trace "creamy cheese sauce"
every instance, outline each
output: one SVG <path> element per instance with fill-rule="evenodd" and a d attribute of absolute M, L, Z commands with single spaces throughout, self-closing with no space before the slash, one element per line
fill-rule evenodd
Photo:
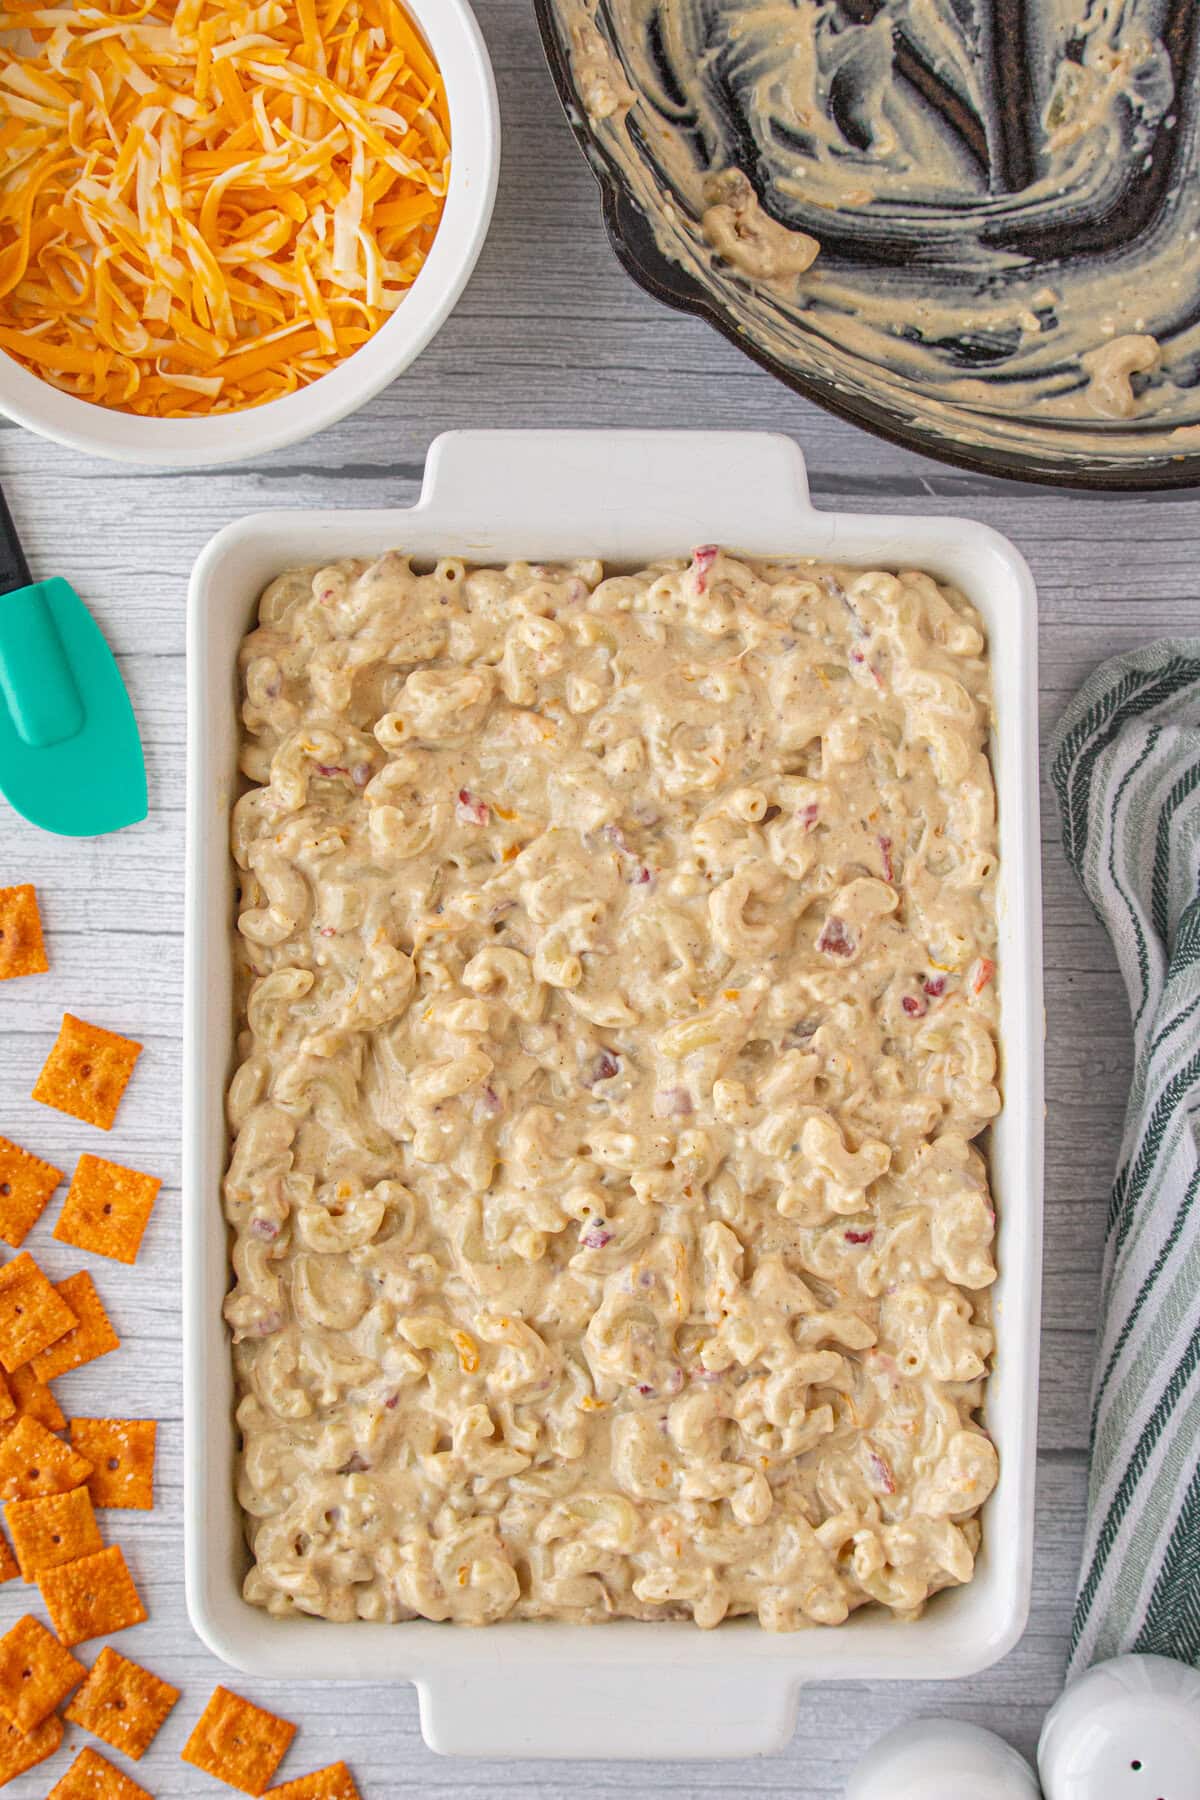
<path fill-rule="evenodd" d="M 843 397 L 883 401 L 905 419 L 949 442 L 1053 457 L 1063 466 L 1178 456 L 1200 433 L 1200 314 L 1200 196 L 1197 104 L 1200 40 L 1187 0 L 1051 0 L 1017 10 L 964 0 L 552 0 L 558 29 L 596 150 L 632 194 L 662 249 L 764 351 L 793 373 L 832 384 Z M 1115 398 L 1088 362 L 1119 339 L 1127 369 Z M 740 204 L 717 190 L 741 178 Z"/>
<path fill-rule="evenodd" d="M 798 559 L 754 563 L 710 546 L 630 575 L 591 562 L 475 569 L 450 559 L 421 574 L 400 553 L 286 574 L 268 588 L 241 654 L 244 792 L 231 827 L 239 884 L 239 1064 L 228 1097 L 234 1143 L 225 1188 L 236 1281 L 225 1306 L 234 1344 L 252 1602 L 341 1620 L 686 1617 L 705 1627 L 747 1613 L 774 1631 L 839 1622 L 871 1600 L 911 1618 L 933 1591 L 970 1578 L 997 1455 L 978 1418 L 990 1353 L 993 1214 L 977 1137 L 997 1111 L 994 788 L 986 752 L 991 698 L 983 628 L 965 598 L 919 573 L 858 572 Z"/>

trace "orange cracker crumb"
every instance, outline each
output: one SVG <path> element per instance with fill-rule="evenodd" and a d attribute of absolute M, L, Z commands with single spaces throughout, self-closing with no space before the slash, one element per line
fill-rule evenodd
<path fill-rule="evenodd" d="M 85 1747 L 47 1796 L 47 1800 L 153 1800 L 148 1792 L 92 1748 Z"/>
<path fill-rule="evenodd" d="M 0 1423 L 11 1419 L 15 1422 L 18 1409 L 8 1382 L 3 1375 L 0 1375 Z"/>
<path fill-rule="evenodd" d="M 53 1712 L 32 1732 L 24 1734 L 5 1720 L 0 1720 L 0 1787 L 53 1755 L 61 1745 L 64 1729 L 61 1719 Z"/>
<path fill-rule="evenodd" d="M 264 1800 L 362 1800 L 350 1770 L 343 1760 L 323 1769 L 269 1790 Z"/>
<path fill-rule="evenodd" d="M 15 1555 L 7 1539 L 0 1532 L 0 1585 L 15 1578 L 20 1572 Z"/>
<path fill-rule="evenodd" d="M 13 1500 L 65 1492 L 84 1483 L 92 1471 L 91 1463 L 29 1416 L 24 1414 L 0 1445 L 0 1499 Z"/>
<path fill-rule="evenodd" d="M 45 1209 L 53 1193 L 63 1178 L 63 1172 L 34 1156 L 6 1138 L 0 1136 L 0 1240 L 17 1250 Z"/>
<path fill-rule="evenodd" d="M 115 1545 L 41 1573 L 38 1584 L 56 1633 L 68 1648 L 87 1639 L 114 1632 L 145 1620 L 148 1616 L 128 1570 L 120 1546 Z"/>
<path fill-rule="evenodd" d="M 45 1383 L 119 1347 L 120 1340 L 107 1316 L 90 1273 L 81 1271 L 55 1284 L 55 1290 L 78 1320 L 78 1324 L 29 1361 L 37 1380 Z M 5 1271 L 0 1270 L 0 1282 Z"/>
<path fill-rule="evenodd" d="M 82 1486 L 62 1493 L 9 1502 L 5 1508 L 5 1516 L 23 1578 L 28 1583 L 34 1581 L 42 1570 L 78 1559 L 104 1548 L 88 1489 Z"/>
<path fill-rule="evenodd" d="M 0 1362 L 7 1371 L 15 1370 L 76 1326 L 79 1320 L 67 1297 L 56 1290 L 28 1252 L 23 1252 L 0 1269 Z"/>
<path fill-rule="evenodd" d="M 70 1422 L 71 1445 L 93 1465 L 89 1485 L 94 1504 L 99 1507 L 150 1510 L 153 1506 L 153 1484 L 157 1425 L 154 1420 L 137 1419 L 72 1418 Z"/>
<path fill-rule="evenodd" d="M 65 1713 L 66 1719 L 84 1728 L 137 1761 L 142 1757 L 180 1696 L 180 1691 L 136 1663 L 105 1646 Z"/>
<path fill-rule="evenodd" d="M 0 1640 L 0 1711 L 20 1732 L 31 1733 L 56 1709 L 66 1695 L 84 1679 L 87 1670 L 34 1616 L 26 1614 Z"/>
<path fill-rule="evenodd" d="M 0 888 L 0 980 L 48 971 L 49 965 L 44 945 L 41 922 L 35 888 L 32 883 Z"/>
<path fill-rule="evenodd" d="M 8 1382 L 18 1412 L 23 1415 L 29 1415 L 52 1431 L 56 1432 L 65 1429 L 66 1420 L 62 1410 L 49 1387 L 39 1381 L 28 1364 L 11 1372 Z"/>
<path fill-rule="evenodd" d="M 180 1755 L 184 1761 L 256 1798 L 264 1794 L 295 1733 L 295 1726 L 218 1685 Z"/>
<path fill-rule="evenodd" d="M 161 1183 L 160 1179 L 87 1153 L 81 1154 L 53 1235 L 58 1240 L 128 1264 L 134 1263 Z"/>
<path fill-rule="evenodd" d="M 143 1045 L 65 1013 L 58 1037 L 32 1091 L 32 1098 L 107 1131 L 112 1127 L 119 1104 Z"/>

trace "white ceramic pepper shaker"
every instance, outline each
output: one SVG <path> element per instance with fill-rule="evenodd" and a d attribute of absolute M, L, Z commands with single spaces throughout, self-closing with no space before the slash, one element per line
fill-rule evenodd
<path fill-rule="evenodd" d="M 875 1744 L 853 1773 L 844 1800 L 1039 1800 L 1040 1790 L 1033 1770 L 1019 1753 L 995 1734 L 967 1723 L 944 1719 L 923 1719 L 899 1726 Z"/>
<path fill-rule="evenodd" d="M 1093 1666 L 1067 1688 L 1045 1719 L 1037 1758 L 1045 1800 L 1200 1800 L 1200 1672 L 1172 1659 L 1150 1655 L 1126 1655 Z"/>

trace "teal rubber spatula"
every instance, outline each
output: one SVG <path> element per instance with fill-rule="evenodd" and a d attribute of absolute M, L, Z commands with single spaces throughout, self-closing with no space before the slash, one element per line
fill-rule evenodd
<path fill-rule="evenodd" d="M 147 815 L 147 789 L 143 753 L 135 717 L 118 667 L 99 629 L 73 588 L 61 577 L 33 582 L 4 499 L 0 492 L 0 791 L 17 811 L 38 827 L 62 835 L 84 837 L 109 832 L 142 820 Z"/>

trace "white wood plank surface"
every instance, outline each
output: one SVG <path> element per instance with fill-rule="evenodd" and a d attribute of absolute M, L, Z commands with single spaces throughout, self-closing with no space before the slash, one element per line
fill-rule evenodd
<path fill-rule="evenodd" d="M 177 1760 L 187 1729 L 222 1671 L 186 1622 L 181 1568 L 178 1189 L 180 992 L 183 864 L 184 588 L 194 554 L 220 524 L 259 507 L 397 504 L 413 499 L 430 438 L 453 426 L 649 425 L 761 427 L 791 431 L 805 449 L 817 503 L 871 511 L 971 513 L 1012 536 L 1029 558 L 1040 588 L 1043 728 L 1098 659 L 1153 637 L 1200 627 L 1195 568 L 1200 498 L 1076 496 L 963 474 L 882 444 L 799 401 L 702 324 L 660 308 L 625 279 L 604 240 L 593 181 L 566 132 L 524 0 L 482 0 L 481 13 L 498 72 L 506 136 L 499 209 L 480 267 L 458 311 L 415 369 L 354 419 L 267 462 L 189 476 L 123 471 L 0 426 L 0 474 L 36 572 L 66 575 L 91 602 L 122 662 L 147 743 L 152 813 L 144 827 L 92 843 L 51 840 L 0 809 L 0 885 L 30 878 L 40 886 L 53 972 L 0 988 L 0 1130 L 68 1169 L 86 1147 L 162 1174 L 166 1182 L 138 1266 L 129 1270 L 55 1246 L 46 1220 L 29 1242 L 55 1276 L 89 1262 L 124 1340 L 123 1349 L 60 1383 L 68 1410 L 153 1415 L 161 1421 L 157 1508 L 152 1515 L 109 1514 L 150 1608 L 150 1622 L 120 1637 L 118 1646 L 184 1689 L 183 1703 L 134 1774 L 160 1800 L 227 1792 Z M 863 1746 L 896 1722 L 927 1710 L 993 1725 L 1028 1751 L 1061 1679 L 1085 1488 L 1087 1397 L 1103 1215 L 1129 1075 L 1126 1007 L 1108 945 L 1061 858 L 1050 802 L 1043 795 L 1049 1092 L 1046 1269 L 1037 1565 L 1032 1623 L 1021 1645 L 996 1669 L 960 1684 L 813 1685 L 803 1695 L 796 1738 L 784 1756 L 759 1764 L 474 1764 L 440 1760 L 423 1747 L 410 1687 L 232 1684 L 302 1725 L 282 1772 L 290 1777 L 345 1756 L 369 1800 L 422 1792 L 462 1800 L 509 1794 L 561 1800 L 583 1787 L 591 1794 L 835 1797 Z M 65 1007 L 143 1039 L 147 1049 L 110 1139 L 36 1105 L 26 1097 Z M 69 1761 L 65 1752 L 9 1789 L 16 1800 L 44 1795 Z M 0 1631 L 26 1609 L 26 1593 L 0 1587 Z"/>

